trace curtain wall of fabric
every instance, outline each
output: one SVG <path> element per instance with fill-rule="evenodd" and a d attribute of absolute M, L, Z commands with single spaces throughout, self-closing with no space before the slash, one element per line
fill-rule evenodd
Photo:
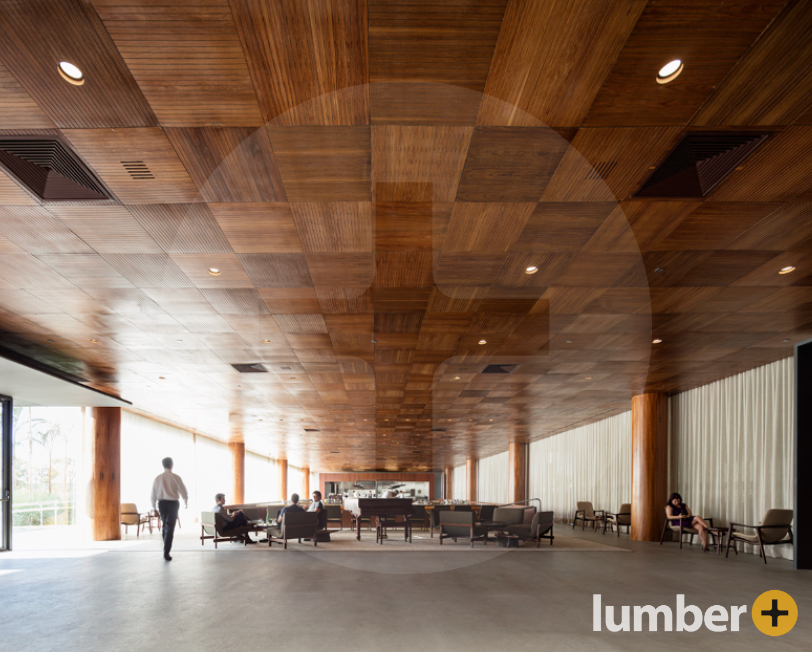
<path fill-rule="evenodd" d="M 304 494 L 305 483 L 304 478 L 305 478 L 303 469 L 289 465 L 288 468 L 288 493 L 289 495 L 285 500 L 289 500 L 290 495 L 294 493 L 298 493 L 302 500 L 309 499 L 311 496 Z"/>
<path fill-rule="evenodd" d="M 506 452 L 484 458 L 477 461 L 477 501 L 488 502 L 503 504 L 509 502 L 509 452 Z"/>
<path fill-rule="evenodd" d="M 569 521 L 573 518 L 577 501 L 590 501 L 595 509 L 614 510 L 631 500 L 631 411 L 613 417 L 530 443 L 529 451 L 528 498 L 540 498 L 542 510 L 554 512 L 555 518 Z"/>
<path fill-rule="evenodd" d="M 453 469 L 452 474 L 452 498 L 458 500 L 467 500 L 467 478 L 466 467 L 464 464 Z"/>
<path fill-rule="evenodd" d="M 280 499 L 278 475 L 276 460 L 251 452 L 245 452 L 245 503 L 262 502 L 269 502 Z"/>
<path fill-rule="evenodd" d="M 679 492 L 694 514 L 712 517 L 715 525 L 726 525 L 730 522 L 758 524 L 769 508 L 793 509 L 794 448 L 793 444 L 794 376 L 794 358 L 789 358 L 671 397 L 671 491 Z M 792 558 L 792 548 L 788 546 L 768 547 L 768 555 Z M 759 552 L 748 545 L 749 552 Z"/>

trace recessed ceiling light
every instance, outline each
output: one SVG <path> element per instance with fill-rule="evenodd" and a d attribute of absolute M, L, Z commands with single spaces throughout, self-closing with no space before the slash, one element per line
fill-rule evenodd
<path fill-rule="evenodd" d="M 652 344 L 657 344 L 662 343 L 662 340 L 658 338 L 657 338 L 653 340 L 652 339 Z"/>
<path fill-rule="evenodd" d="M 76 66 L 69 62 L 63 61 L 58 64 L 58 70 L 63 79 L 74 85 L 83 85 L 85 80 L 82 71 Z"/>
<path fill-rule="evenodd" d="M 93 343 L 95 343 L 93 344 L 98 343 L 98 341 L 94 339 L 90 339 L 89 342 Z"/>
<path fill-rule="evenodd" d="M 183 340 L 181 339 L 175 339 L 176 343 L 183 343 Z"/>
<path fill-rule="evenodd" d="M 585 379 L 587 380 L 591 380 L 593 378 L 591 377 L 586 377 Z"/>
<path fill-rule="evenodd" d="M 376 339 L 372 339 L 371 342 L 372 343 L 377 343 L 377 340 Z"/>
<path fill-rule="evenodd" d="M 659 267 L 654 270 L 655 273 L 661 273 L 665 272 L 665 268 L 661 267 Z"/>
<path fill-rule="evenodd" d="M 788 343 L 792 340 L 788 338 L 783 340 L 784 343 Z"/>
<path fill-rule="evenodd" d="M 461 377 L 457 376 L 456 375 L 455 380 L 460 380 L 460 378 Z"/>
<path fill-rule="evenodd" d="M 795 266 L 786 266 L 780 269 L 779 272 L 780 275 L 788 274 L 792 272 L 796 269 Z"/>
<path fill-rule="evenodd" d="M 573 343 L 573 340 L 567 340 L 566 343 L 569 344 Z"/>
<path fill-rule="evenodd" d="M 684 64 L 678 59 L 676 59 L 663 66 L 659 71 L 656 79 L 658 83 L 663 84 L 669 83 L 678 77 L 684 69 Z"/>
<path fill-rule="evenodd" d="M 525 271 L 525 273 L 529 275 L 534 274 L 538 271 L 538 267 L 536 266 L 528 266 Z"/>
<path fill-rule="evenodd" d="M 211 275 L 216 276 L 220 276 L 221 272 L 219 268 L 211 267 L 212 268 L 208 268 L 208 273 Z"/>
<path fill-rule="evenodd" d="M 480 346 L 481 345 L 483 345 L 487 344 L 487 341 L 483 339 L 479 341 Z"/>
<path fill-rule="evenodd" d="M 47 342 L 52 343 L 54 343 L 54 340 L 50 339 L 48 339 Z"/>
<path fill-rule="evenodd" d="M 160 380 L 165 380 L 165 377 L 159 377 Z"/>
<path fill-rule="evenodd" d="M 270 342 L 270 340 L 268 339 L 263 339 L 262 342 L 266 344 L 269 344 Z"/>

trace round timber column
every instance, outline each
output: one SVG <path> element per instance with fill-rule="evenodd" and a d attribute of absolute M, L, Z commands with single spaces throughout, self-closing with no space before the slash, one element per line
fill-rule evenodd
<path fill-rule="evenodd" d="M 509 498 L 511 502 L 521 502 L 527 500 L 527 487 L 528 443 L 509 443 Z"/>
<path fill-rule="evenodd" d="M 301 498 L 305 500 L 309 498 L 311 493 L 310 486 L 310 467 L 306 466 L 302 468 L 303 478 L 303 495 Z"/>
<path fill-rule="evenodd" d="M 453 469 L 449 466 L 445 466 L 443 470 L 443 477 L 444 499 L 453 499 Z"/>
<path fill-rule="evenodd" d="M 232 476 L 233 484 L 232 489 L 231 504 L 244 504 L 245 480 L 245 446 L 244 442 L 229 442 L 228 446 L 231 454 L 232 468 Z"/>
<path fill-rule="evenodd" d="M 466 474 L 467 496 L 467 500 L 470 502 L 477 502 L 477 460 L 473 457 L 468 457 L 466 460 Z"/>
<path fill-rule="evenodd" d="M 277 462 L 278 466 L 280 491 L 283 502 L 289 500 L 288 491 L 288 463 L 287 459 L 279 459 Z"/>
<path fill-rule="evenodd" d="M 120 476 L 121 460 L 121 408 L 101 407 L 93 407 L 91 414 L 91 466 L 92 474 L 90 491 L 91 512 L 91 534 L 94 541 L 121 540 L 120 512 L 121 490 Z"/>
<path fill-rule="evenodd" d="M 632 506 L 631 539 L 641 541 L 659 541 L 665 518 L 665 505 L 668 494 L 667 480 L 668 466 L 668 429 L 667 425 L 668 399 L 666 393 L 646 393 L 632 397 L 632 483 L 631 500 Z"/>

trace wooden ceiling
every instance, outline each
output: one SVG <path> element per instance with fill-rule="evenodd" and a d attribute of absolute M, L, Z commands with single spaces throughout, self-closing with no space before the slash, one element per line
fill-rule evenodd
<path fill-rule="evenodd" d="M 448 0 L 31 0 L 0 2 L 0 135 L 58 136 L 92 168 L 115 198 L 104 202 L 40 202 L 0 171 L 0 343 L 84 377 L 91 385 L 131 400 L 139 410 L 223 439 L 244 439 L 251 449 L 323 470 L 428 470 L 503 451 L 510 441 L 533 440 L 628 409 L 631 395 L 646 390 L 679 392 L 792 354 L 792 343 L 812 336 L 812 32 L 810 0 Z M 710 129 L 769 132 L 768 142 L 703 200 L 633 199 L 634 192 L 686 131 Z M 678 57 L 686 68 L 670 85 L 655 83 L 657 69 Z M 69 85 L 56 73 L 63 59 L 85 71 L 84 86 Z M 141 161 L 154 178 L 133 178 L 123 161 Z M 239 374 L 233 363 L 263 363 L 268 373 Z M 509 374 L 482 374 L 487 364 L 519 365 Z"/>

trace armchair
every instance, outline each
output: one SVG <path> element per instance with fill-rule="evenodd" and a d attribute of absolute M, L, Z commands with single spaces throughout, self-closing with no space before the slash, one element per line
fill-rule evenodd
<path fill-rule="evenodd" d="M 487 545 L 487 529 L 475 524 L 473 511 L 459 511 L 443 510 L 441 514 L 439 525 L 439 534 L 440 544 L 442 545 L 444 539 L 451 538 L 456 542 L 458 538 L 470 538 L 471 549 L 475 540 L 483 540 L 484 545 Z"/>
<path fill-rule="evenodd" d="M 210 539 L 214 542 L 215 549 L 217 549 L 217 543 L 227 541 L 243 541 L 247 546 L 247 539 L 246 535 L 250 532 L 251 528 L 247 526 L 237 527 L 225 530 L 227 523 L 220 515 L 213 512 L 201 512 L 201 545 L 204 545 L 205 540 Z"/>
<path fill-rule="evenodd" d="M 140 536 L 140 530 L 142 526 L 148 526 L 152 533 L 152 522 L 149 513 L 139 513 L 136 504 L 126 503 L 120 504 L 120 524 L 125 526 L 125 534 L 128 534 L 128 526 L 132 525 L 136 526 L 137 536 Z"/>
<path fill-rule="evenodd" d="M 577 507 L 573 521 L 573 529 L 575 528 L 578 520 L 582 520 L 582 530 L 585 529 L 586 522 L 591 522 L 593 525 L 593 529 L 597 529 L 597 522 L 605 520 L 606 516 L 605 510 L 594 510 L 591 502 L 577 502 Z"/>
<path fill-rule="evenodd" d="M 620 526 L 626 526 L 629 533 L 630 533 L 631 520 L 631 504 L 622 504 L 618 513 L 607 513 L 603 523 L 603 534 L 606 533 L 607 524 L 611 526 L 614 531 L 616 527 L 618 538 L 620 535 Z"/>
<path fill-rule="evenodd" d="M 680 549 L 682 549 L 683 543 L 683 534 L 690 534 L 689 545 L 693 544 L 694 536 L 698 534 L 696 528 L 685 526 L 683 524 L 683 520 L 690 518 L 683 515 L 670 517 L 667 512 L 667 508 L 665 508 L 666 514 L 666 518 L 661 536 L 660 545 L 664 542 L 666 532 L 669 530 L 678 534 L 679 544 Z M 713 518 L 703 517 L 704 520 L 708 522 L 711 527 L 714 527 Z M 711 536 L 715 536 L 713 532 L 710 532 Z"/>
<path fill-rule="evenodd" d="M 506 530 L 509 534 L 516 535 L 525 540 L 537 541 L 537 547 L 540 547 L 541 538 L 550 539 L 551 546 L 554 538 L 553 534 L 554 514 L 551 510 L 547 512 L 538 512 L 534 515 L 530 524 L 509 525 Z"/>
<path fill-rule="evenodd" d="M 287 549 L 287 541 L 293 539 L 298 539 L 299 543 L 303 539 L 308 539 L 313 541 L 314 547 L 317 546 L 318 514 L 314 512 L 287 512 L 283 515 L 280 527 L 276 528 L 270 528 L 268 536 L 268 542 L 269 546 L 274 542 L 282 543 L 284 549 Z"/>
<path fill-rule="evenodd" d="M 779 509 L 769 509 L 759 525 L 751 525 L 736 523 L 730 523 L 730 527 L 725 557 L 727 558 L 732 543 L 735 554 L 738 554 L 735 542 L 740 542 L 759 546 L 760 555 L 766 565 L 767 563 L 764 547 L 770 545 L 780 545 L 785 544 L 794 545 L 791 527 L 793 516 L 793 510 Z M 747 534 L 741 531 L 741 527 L 755 530 L 755 534 Z"/>

